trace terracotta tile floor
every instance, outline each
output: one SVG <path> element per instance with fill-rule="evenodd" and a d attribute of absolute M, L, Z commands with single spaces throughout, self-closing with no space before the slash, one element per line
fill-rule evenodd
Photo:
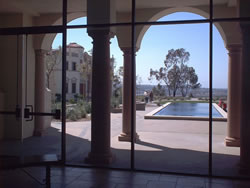
<path fill-rule="evenodd" d="M 203 177 L 181 176 L 167 174 L 163 174 L 135 172 L 113 170 L 93 169 L 86 168 L 58 167 L 52 167 L 51 172 L 51 187 L 54 188 L 147 188 L 216 188 L 250 188 L 250 181 L 242 180 L 234 180 L 213 178 Z M 27 168 L 14 170 L 2 171 L 0 173 L 0 188 L 15 188 L 19 187 L 28 188 L 39 188 L 46 187 L 44 181 L 45 173 L 45 169 L 42 167 L 31 167 Z"/>

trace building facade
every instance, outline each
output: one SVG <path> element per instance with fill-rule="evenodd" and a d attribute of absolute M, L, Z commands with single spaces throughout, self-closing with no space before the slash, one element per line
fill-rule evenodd
<path fill-rule="evenodd" d="M 67 78 L 66 81 L 66 100 L 74 100 L 79 97 L 83 97 L 84 100 L 89 100 L 91 96 L 91 64 L 92 58 L 89 53 L 84 51 L 84 47 L 75 43 L 71 43 L 67 45 L 67 50 L 66 73 Z M 60 84 L 62 81 L 62 58 L 61 57 L 54 59 L 56 64 L 51 73 L 49 80 L 50 84 L 49 84 L 52 95 L 56 100 L 61 99 L 62 85 Z M 63 54 L 59 53 L 59 54 L 60 57 Z"/>

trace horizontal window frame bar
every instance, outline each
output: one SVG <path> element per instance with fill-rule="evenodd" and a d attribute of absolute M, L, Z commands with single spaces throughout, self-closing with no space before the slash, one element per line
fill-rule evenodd
<path fill-rule="evenodd" d="M 0 35 L 22 35 L 29 34 L 27 35 L 36 34 L 55 34 L 63 33 L 63 26 L 36 26 L 34 27 L 24 27 L 6 28 L 1 28 L 0 31 Z"/>
<path fill-rule="evenodd" d="M 201 23 L 220 22 L 250 22 L 250 17 L 246 17 L 242 18 L 223 18 L 205 19 L 189 20 L 185 20 L 161 21 L 143 22 L 135 22 L 134 25 L 168 25 L 177 24 L 175 25 L 182 24 L 197 24 Z M 86 28 L 112 27 L 117 26 L 131 26 L 134 24 L 131 22 L 124 22 L 122 23 L 113 23 L 99 24 L 95 24 L 77 25 L 67 25 L 67 29 Z"/>
<path fill-rule="evenodd" d="M 4 28 L 0 28 L 0 35 L 13 35 L 32 34 L 48 34 L 59 33 L 63 33 L 64 28 L 69 29 L 93 28 L 113 27 L 122 26 L 130 26 L 130 27 L 134 24 L 135 26 L 146 25 L 169 25 L 190 24 L 203 24 L 213 22 L 213 23 L 224 22 L 250 22 L 250 17 L 243 17 L 239 18 L 220 18 L 208 19 L 188 20 L 159 21 L 145 22 L 137 22 L 133 23 L 129 22 L 119 23 L 99 24 L 76 25 L 69 25 L 65 26 L 61 25 L 51 26 L 40 26 L 22 27 Z"/>

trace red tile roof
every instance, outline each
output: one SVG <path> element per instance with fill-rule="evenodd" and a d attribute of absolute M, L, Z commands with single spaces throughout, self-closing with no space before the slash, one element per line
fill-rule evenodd
<path fill-rule="evenodd" d="M 76 43 L 71 43 L 67 45 L 67 48 L 80 48 L 84 49 L 83 46 L 80 45 Z"/>

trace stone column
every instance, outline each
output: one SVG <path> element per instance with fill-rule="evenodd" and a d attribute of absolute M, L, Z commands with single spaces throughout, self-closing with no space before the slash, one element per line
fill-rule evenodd
<path fill-rule="evenodd" d="M 131 109 L 132 105 L 131 101 L 132 101 L 133 94 L 131 90 L 132 86 L 132 58 L 132 48 L 128 47 L 126 48 L 122 48 L 121 50 L 123 51 L 124 59 L 124 63 L 123 87 L 123 109 L 122 128 L 122 132 L 118 138 L 119 141 L 131 141 Z M 139 137 L 137 133 L 135 133 L 135 138 L 138 139 L 139 139 Z"/>
<path fill-rule="evenodd" d="M 41 49 L 37 50 L 35 50 L 35 63 L 36 61 L 35 68 L 35 112 L 45 112 L 45 94 L 46 90 L 45 81 L 45 55 L 46 51 Z M 34 136 L 42 136 L 44 132 L 45 126 L 45 117 L 41 116 L 35 116 L 35 121 Z"/>
<path fill-rule="evenodd" d="M 227 45 L 229 61 L 228 66 L 228 98 L 227 129 L 227 136 L 225 139 L 225 145 L 228 146 L 235 146 L 239 147 L 240 145 L 240 101 L 236 99 L 240 99 L 240 84 L 241 53 L 241 45 L 237 44 L 233 44 L 231 45 Z"/>
<path fill-rule="evenodd" d="M 241 25 L 242 35 L 242 56 L 241 77 L 241 81 L 240 85 L 241 91 L 241 133 L 240 147 L 241 146 L 240 150 L 240 154 L 241 166 L 247 169 L 249 174 L 250 170 L 250 52 L 250 23 L 246 23 Z"/>
<path fill-rule="evenodd" d="M 91 151 L 86 159 L 86 163 L 102 164 L 106 164 L 111 163 L 112 159 L 110 144 L 110 101 L 111 93 L 110 56 L 110 31 L 102 29 L 104 30 L 100 30 L 90 31 L 88 33 L 93 39 L 93 49 L 92 72 L 92 104 L 91 123 L 92 127 L 91 132 Z"/>

